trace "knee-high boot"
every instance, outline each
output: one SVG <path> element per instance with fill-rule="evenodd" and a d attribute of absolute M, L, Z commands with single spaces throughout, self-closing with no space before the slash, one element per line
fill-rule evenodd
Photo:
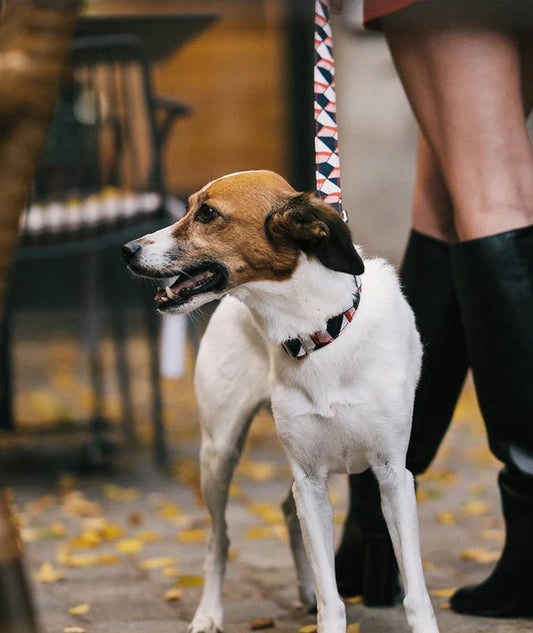
<path fill-rule="evenodd" d="M 402 264 L 400 274 L 404 293 L 413 309 L 424 346 L 422 373 L 416 394 L 411 438 L 406 465 L 416 475 L 424 471 L 432 460 L 449 425 L 466 374 L 468 363 L 461 322 L 451 274 L 448 244 L 412 230 Z M 342 595 L 362 594 L 365 604 L 372 606 L 392 605 L 399 594 L 397 567 L 389 535 L 381 510 L 378 485 L 372 473 L 368 471 L 360 475 L 351 475 L 350 480 L 350 507 L 342 539 L 335 559 L 338 587 Z"/>
<path fill-rule="evenodd" d="M 486 426 L 491 451 L 506 465 L 498 478 L 506 527 L 506 540 L 500 560 L 487 580 L 479 585 L 458 590 L 451 599 L 451 606 L 456 612 L 495 617 L 533 616 L 533 282 L 533 226 L 457 244 L 450 249 L 453 275 L 479 403 Z"/>

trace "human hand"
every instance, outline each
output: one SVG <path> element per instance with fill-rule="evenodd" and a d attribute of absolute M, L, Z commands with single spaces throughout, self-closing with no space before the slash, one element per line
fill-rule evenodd
<path fill-rule="evenodd" d="M 343 4 L 343 0 L 326 0 L 327 4 L 328 4 L 330 9 L 333 14 L 339 14 L 342 12 Z"/>

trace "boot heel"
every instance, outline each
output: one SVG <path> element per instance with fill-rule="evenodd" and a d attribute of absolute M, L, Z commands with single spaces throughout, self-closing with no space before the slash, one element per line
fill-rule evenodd
<path fill-rule="evenodd" d="M 392 606 L 398 602 L 401 596 L 401 591 L 398 578 L 398 568 L 390 539 L 384 537 L 368 538 L 365 542 L 364 548 L 363 601 L 365 605 L 375 607 Z"/>

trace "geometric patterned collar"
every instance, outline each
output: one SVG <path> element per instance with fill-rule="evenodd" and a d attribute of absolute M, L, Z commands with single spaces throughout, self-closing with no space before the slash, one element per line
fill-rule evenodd
<path fill-rule="evenodd" d="M 291 338 L 284 341 L 281 345 L 285 352 L 294 359 L 301 360 L 305 359 L 310 353 L 322 348 L 335 340 L 351 322 L 359 305 L 362 288 L 362 284 L 359 277 L 355 276 L 356 287 L 353 297 L 352 305 L 342 313 L 331 318 L 327 322 L 325 330 L 315 332 L 308 336 Z"/>

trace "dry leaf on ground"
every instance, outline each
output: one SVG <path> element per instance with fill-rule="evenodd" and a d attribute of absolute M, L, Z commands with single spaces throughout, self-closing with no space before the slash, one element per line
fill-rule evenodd
<path fill-rule="evenodd" d="M 178 584 L 181 586 L 198 586 L 203 584 L 203 577 L 195 575 L 184 575 L 179 579 Z"/>
<path fill-rule="evenodd" d="M 184 543 L 199 542 L 203 543 L 206 539 L 206 531 L 203 529 L 192 529 L 181 532 L 176 535 L 176 539 L 180 542 Z"/>
<path fill-rule="evenodd" d="M 249 622 L 249 626 L 250 630 L 254 631 L 266 629 L 274 627 L 274 620 L 271 618 L 259 618 L 253 620 Z"/>
<path fill-rule="evenodd" d="M 463 560 L 472 561 L 482 563 L 492 563 L 497 561 L 500 557 L 500 553 L 487 550 L 480 548 L 470 548 L 472 549 L 463 550 L 460 555 Z"/>
<path fill-rule="evenodd" d="M 172 566 L 176 561 L 175 557 L 170 556 L 165 557 L 160 557 L 148 559 L 143 560 L 139 562 L 139 568 L 146 570 L 150 570 L 162 568 L 168 568 Z"/>
<path fill-rule="evenodd" d="M 429 593 L 434 596 L 444 598 L 448 598 L 452 596 L 455 592 L 457 590 L 454 588 L 444 588 L 440 589 L 432 589 Z"/>
<path fill-rule="evenodd" d="M 65 626 L 64 629 L 64 633 L 87 633 L 86 629 L 78 626 Z"/>
<path fill-rule="evenodd" d="M 464 516 L 469 516 L 473 517 L 486 515 L 490 512 L 491 506 L 487 502 L 480 500 L 472 500 L 462 505 L 461 511 Z"/>
<path fill-rule="evenodd" d="M 181 599 L 183 594 L 183 590 L 178 587 L 173 587 L 165 592 L 164 596 L 163 596 L 165 601 L 176 601 Z"/>
<path fill-rule="evenodd" d="M 103 486 L 103 493 L 104 497 L 108 499 L 113 501 L 126 502 L 136 502 L 139 498 L 139 491 L 134 488 L 123 488 L 115 484 L 107 484 Z"/>
<path fill-rule="evenodd" d="M 352 624 L 348 624 L 347 629 L 346 628 L 347 633 L 359 633 L 360 631 L 360 624 L 358 623 L 350 623 Z"/>
<path fill-rule="evenodd" d="M 90 604 L 88 603 L 82 603 L 69 608 L 68 611 L 71 615 L 84 615 L 90 612 Z"/>
<path fill-rule="evenodd" d="M 302 627 L 299 629 L 299 633 L 316 633 L 317 629 L 317 625 L 315 624 L 309 624 L 311 625 L 306 625 Z"/>
<path fill-rule="evenodd" d="M 451 525 L 456 523 L 456 518 L 453 512 L 449 511 L 445 511 L 443 512 L 439 512 L 435 514 L 435 517 L 438 522 L 444 525 Z"/>
<path fill-rule="evenodd" d="M 134 555 L 139 553 L 143 550 L 145 545 L 144 541 L 137 539 L 124 539 L 116 542 L 116 548 L 120 553 L 130 555 Z"/>
<path fill-rule="evenodd" d="M 46 583 L 54 583 L 64 578 L 64 574 L 54 568 L 53 564 L 49 562 L 44 562 L 39 570 L 35 575 L 35 579 L 39 582 Z"/>
<path fill-rule="evenodd" d="M 361 595 L 357 595 L 355 596 L 349 597 L 344 599 L 345 604 L 357 604 L 361 603 L 363 598 L 362 597 Z"/>

